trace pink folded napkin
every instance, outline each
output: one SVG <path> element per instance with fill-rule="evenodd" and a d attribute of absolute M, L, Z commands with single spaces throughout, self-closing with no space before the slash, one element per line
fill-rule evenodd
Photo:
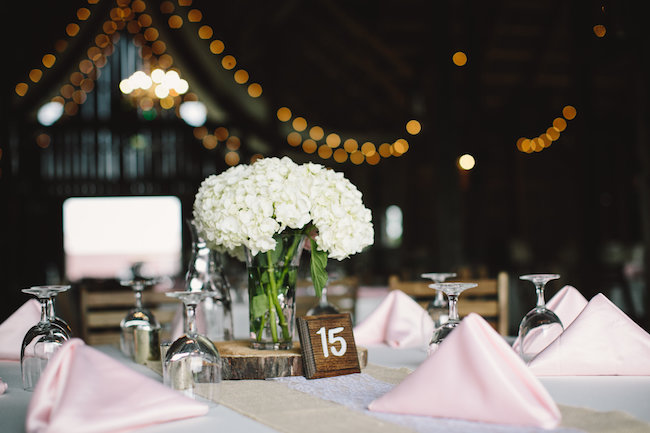
<path fill-rule="evenodd" d="M 410 297 L 400 290 L 392 290 L 377 308 L 364 320 L 353 329 L 356 345 L 386 344 L 392 347 L 403 348 L 425 346 L 430 342 L 434 328 L 433 322 L 429 314 Z"/>
<path fill-rule="evenodd" d="M 586 298 L 574 287 L 570 285 L 566 285 L 546 303 L 546 307 L 551 310 L 557 315 L 565 329 L 573 322 L 587 304 Z M 538 347 L 539 349 L 534 351 L 539 352 L 549 345 L 558 335 L 553 334 L 551 335 L 539 332 L 535 335 L 530 336 L 526 339 L 530 342 L 530 347 L 534 348 Z M 520 338 L 518 336 L 512 347 L 519 354 Z"/>
<path fill-rule="evenodd" d="M 40 303 L 35 299 L 29 299 L 0 325 L 0 360 L 20 360 L 20 354 L 23 339 L 28 330 L 39 322 L 40 318 Z"/>
<path fill-rule="evenodd" d="M 581 312 L 587 304 L 588 302 L 584 296 L 573 286 L 569 285 L 565 285 L 562 289 L 555 294 L 546 304 L 547 308 L 553 311 L 560 319 L 565 329 L 570 325 Z"/>
<path fill-rule="evenodd" d="M 4 393 L 7 390 L 8 386 L 2 379 L 1 377 L 0 380 L 0 395 Z"/>
<path fill-rule="evenodd" d="M 571 375 L 580 376 L 603 375 L 650 375 L 650 335 L 634 322 L 622 311 L 602 294 L 596 294 L 579 315 L 561 335 L 530 362 L 529 366 L 533 373 L 539 376 L 558 376 Z"/>
<path fill-rule="evenodd" d="M 546 390 L 499 334 L 479 315 L 471 312 L 461 323 L 418 368 L 393 389 L 370 404 L 369 409 L 374 411 L 459 419 L 481 422 L 550 428 L 554 428 L 559 424 L 561 417 L 558 407 Z"/>
<path fill-rule="evenodd" d="M 43 372 L 35 389 L 28 408 L 26 422 L 26 433 L 74 433 L 79 432 L 108 433 L 123 432 L 165 422 L 203 415 L 209 411 L 207 405 L 186 397 L 154 380 L 138 373 L 118 361 L 87 345 L 81 339 L 70 339 L 52 358 Z"/>

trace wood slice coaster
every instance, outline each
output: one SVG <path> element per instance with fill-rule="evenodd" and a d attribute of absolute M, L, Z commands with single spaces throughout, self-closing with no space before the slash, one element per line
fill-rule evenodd
<path fill-rule="evenodd" d="M 300 344 L 295 341 L 291 350 L 257 350 L 250 347 L 248 340 L 231 340 L 233 341 L 214 342 L 222 358 L 222 380 L 264 379 L 273 377 L 304 376 L 303 365 Z M 357 347 L 360 367 L 364 368 L 367 364 L 368 356 L 366 348 Z"/>

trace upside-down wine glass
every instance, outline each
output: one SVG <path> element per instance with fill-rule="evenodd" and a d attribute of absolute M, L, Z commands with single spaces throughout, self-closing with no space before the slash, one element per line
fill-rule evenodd
<path fill-rule="evenodd" d="M 477 283 L 451 282 L 438 283 L 430 284 L 429 287 L 443 292 L 447 295 L 449 306 L 449 317 L 447 322 L 435 329 L 430 343 L 428 353 L 435 351 L 442 342 L 460 323 L 457 307 L 458 296 L 464 291 L 477 286 Z"/>
<path fill-rule="evenodd" d="M 339 314 L 340 312 L 339 308 L 328 300 L 328 285 L 332 285 L 335 289 L 337 285 L 340 286 L 340 283 L 344 275 L 339 271 L 334 270 L 328 273 L 328 284 L 322 288 L 320 297 L 318 299 L 317 303 L 308 310 L 306 314 L 309 316 L 313 316 L 333 314 Z M 308 280 L 312 283 L 310 288 L 315 290 L 310 276 Z"/>
<path fill-rule="evenodd" d="M 41 305 L 41 314 L 39 322 L 28 330 L 23 340 L 21 348 L 21 369 L 23 388 L 28 391 L 32 391 L 36 385 L 41 374 L 50 359 L 69 337 L 66 330 L 54 322 L 54 312 L 51 302 L 53 296 L 62 291 L 68 290 L 71 286 L 35 286 L 27 289 L 22 289 L 23 293 L 31 294 L 37 297 Z"/>
<path fill-rule="evenodd" d="M 448 303 L 442 291 L 436 289 L 436 295 L 427 306 L 427 310 L 434 323 L 434 329 L 439 327 L 443 324 L 448 321 Z M 440 283 L 444 282 L 449 278 L 456 277 L 457 273 L 422 273 L 421 278 L 431 279 L 434 283 Z"/>
<path fill-rule="evenodd" d="M 216 295 L 209 292 L 192 292 L 183 291 L 166 293 L 167 296 L 178 298 L 184 303 L 186 311 L 185 334 L 173 342 L 168 349 L 163 360 L 163 378 L 164 384 L 192 398 L 202 397 L 216 403 L 218 399 L 222 372 L 221 357 L 213 342 L 205 336 L 198 334 L 196 323 L 196 307 L 204 298 Z"/>
<path fill-rule="evenodd" d="M 54 302 L 57 295 L 62 292 L 69 290 L 71 286 L 67 285 L 52 285 L 54 286 L 49 286 L 52 292 L 51 297 L 47 300 L 48 306 L 48 314 L 51 322 L 55 325 L 60 327 L 68 337 L 68 339 L 73 337 L 72 330 L 68 323 L 60 317 L 55 313 Z"/>
<path fill-rule="evenodd" d="M 127 356 L 133 358 L 135 355 L 135 329 L 154 332 L 161 329 L 161 327 L 158 321 L 150 311 L 142 306 L 142 292 L 146 286 L 157 284 L 158 279 L 144 279 L 138 278 L 130 280 L 124 280 L 120 282 L 122 286 L 129 287 L 133 290 L 135 297 L 135 307 L 130 310 L 120 323 L 121 332 L 120 339 L 120 347 L 122 352 Z"/>
<path fill-rule="evenodd" d="M 520 276 L 520 279 L 532 282 L 535 286 L 537 299 L 536 306 L 525 315 L 519 327 L 519 353 L 523 360 L 527 363 L 563 332 L 564 328 L 558 316 L 545 305 L 544 293 L 545 285 L 550 281 L 561 278 L 558 274 L 529 274 Z"/>
<path fill-rule="evenodd" d="M 337 307 L 328 301 L 327 296 L 327 287 L 323 287 L 321 293 L 318 303 L 307 311 L 307 316 L 313 316 L 335 314 L 339 314 L 340 312 Z"/>
<path fill-rule="evenodd" d="M 231 286 L 224 270 L 223 263 L 220 253 L 208 247 L 207 242 L 200 234 L 194 220 L 186 220 L 190 230 L 192 241 L 192 252 L 185 278 L 186 290 L 191 292 L 204 291 L 212 293 L 215 297 L 208 297 L 203 300 L 197 310 L 198 323 L 205 323 L 204 334 L 213 341 L 233 340 L 233 317 L 232 313 Z"/>

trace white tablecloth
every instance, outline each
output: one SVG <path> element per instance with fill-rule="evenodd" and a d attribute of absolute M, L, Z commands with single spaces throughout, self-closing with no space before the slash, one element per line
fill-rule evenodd
<path fill-rule="evenodd" d="M 555 377 L 541 379 L 555 400 L 560 404 L 583 407 L 601 411 L 621 410 L 631 414 L 638 419 L 650 422 L 650 377 Z M 197 433 L 220 431 L 231 432 L 271 432 L 275 430 L 222 405 L 213 405 L 207 416 L 193 419 L 162 424 L 139 430 L 140 433 L 191 431 Z M 0 396 L 0 432 L 5 433 L 21 433 L 25 431 L 24 423 L 28 404 L 32 393 L 22 390 L 19 362 L 0 361 L 0 376 L 9 386 L 7 392 Z M 424 349 L 393 349 L 384 346 L 368 347 L 369 355 L 369 363 L 385 367 L 414 369 L 427 357 Z M 130 366 L 141 373 L 157 380 L 161 380 L 159 375 L 146 367 L 138 365 L 123 357 L 117 348 L 105 346 L 99 349 Z M 239 305 L 235 311 L 235 319 L 239 322 L 246 319 L 245 306 Z M 372 310 L 372 306 L 364 304 L 363 299 L 360 303 L 362 311 L 357 317 L 362 317 Z M 236 325 L 236 335 L 241 336 L 246 329 Z"/>

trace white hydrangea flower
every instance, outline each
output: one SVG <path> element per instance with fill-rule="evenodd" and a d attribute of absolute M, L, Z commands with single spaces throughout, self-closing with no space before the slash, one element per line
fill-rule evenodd
<path fill-rule="evenodd" d="M 219 174 L 210 176 L 203 181 L 196 196 L 194 206 L 194 217 L 199 230 L 211 247 L 243 259 L 243 247 L 250 249 L 253 255 L 273 249 L 275 245 L 274 234 L 281 233 L 286 229 L 301 230 L 311 224 L 317 229 L 316 243 L 319 249 L 327 252 L 329 257 L 340 260 L 359 252 L 373 243 L 374 234 L 370 211 L 363 205 L 361 192 L 341 174 L 314 163 L 297 165 L 289 157 L 261 159 L 252 165 L 238 165 Z"/>

